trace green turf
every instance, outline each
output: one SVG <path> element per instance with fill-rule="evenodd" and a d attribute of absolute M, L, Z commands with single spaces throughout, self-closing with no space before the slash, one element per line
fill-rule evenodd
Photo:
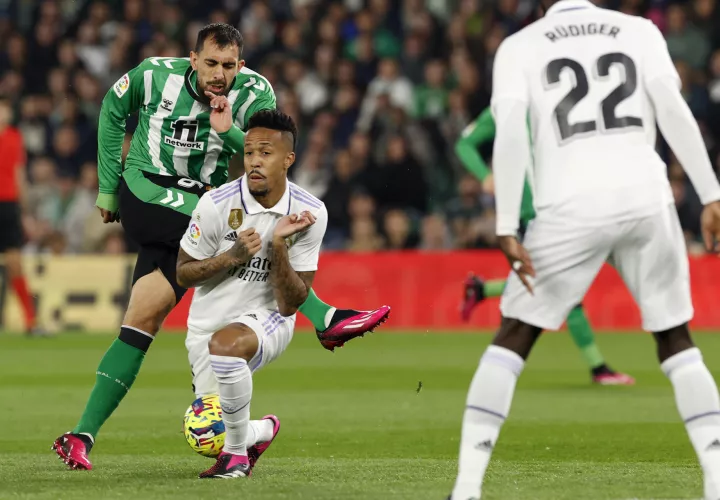
<path fill-rule="evenodd" d="M 464 334 L 375 335 L 352 343 L 334 355 L 321 349 L 312 335 L 298 334 L 289 350 L 279 360 L 256 375 L 252 413 L 255 418 L 271 412 L 282 417 L 282 431 L 249 480 L 199 481 L 195 476 L 213 463 L 191 452 L 181 434 L 182 415 L 193 398 L 182 335 L 163 335 L 152 347 L 134 388 L 99 436 L 92 456 L 96 469 L 91 472 L 68 472 L 49 450 L 53 438 L 74 426 L 89 392 L 97 363 L 112 337 L 75 335 L 51 339 L 0 338 L 0 399 L 3 409 L 3 430 L 0 434 L 0 498 L 94 499 L 107 498 L 177 499 L 218 498 L 277 499 L 445 499 L 454 479 L 461 418 L 467 386 L 489 336 Z M 684 499 L 701 497 L 701 475 L 674 406 L 671 388 L 655 361 L 652 340 L 646 335 L 601 335 L 598 340 L 610 364 L 637 376 L 637 387 L 592 387 L 589 376 L 568 336 L 554 333 L 542 339 L 520 380 L 512 411 L 491 462 L 482 499 Z M 695 337 L 711 369 L 720 370 L 720 337 L 708 334 Z"/>

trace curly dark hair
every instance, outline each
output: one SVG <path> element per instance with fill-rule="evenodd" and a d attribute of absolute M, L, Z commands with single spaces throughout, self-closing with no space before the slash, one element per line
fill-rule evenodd
<path fill-rule="evenodd" d="M 254 128 L 265 128 L 289 133 L 292 135 L 293 151 L 295 148 L 298 132 L 297 127 L 292 117 L 276 109 L 265 109 L 254 113 L 249 120 L 247 130 Z"/>
<path fill-rule="evenodd" d="M 223 23 L 212 23 L 202 28 L 198 34 L 195 48 L 195 52 L 199 52 L 203 49 L 204 43 L 207 39 L 211 39 L 217 45 L 222 49 L 230 45 L 234 45 L 238 47 L 239 57 L 242 56 L 244 41 L 242 35 L 234 26 Z"/>

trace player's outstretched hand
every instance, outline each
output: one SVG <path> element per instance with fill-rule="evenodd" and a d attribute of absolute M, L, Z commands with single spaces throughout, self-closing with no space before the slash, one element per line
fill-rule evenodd
<path fill-rule="evenodd" d="M 705 206 L 701 215 L 701 227 L 703 238 L 707 251 L 715 253 L 720 252 L 720 201 L 716 201 L 710 203 Z"/>
<path fill-rule="evenodd" d="M 300 214 L 292 214 L 282 217 L 275 227 L 274 233 L 274 237 L 280 239 L 284 239 L 302 231 L 314 224 L 316 219 L 309 211 L 304 211 Z"/>
<path fill-rule="evenodd" d="M 239 233 L 236 241 L 229 251 L 228 251 L 233 259 L 233 265 L 241 265 L 247 263 L 253 256 L 259 252 L 262 247 L 262 242 L 259 234 L 255 230 L 254 228 L 249 228 Z"/>
<path fill-rule="evenodd" d="M 120 222 L 118 221 L 120 221 L 119 214 L 120 213 L 115 212 L 111 212 L 108 210 L 98 207 L 100 211 L 100 213 L 104 223 Z"/>
<path fill-rule="evenodd" d="M 212 128 L 218 133 L 223 133 L 228 131 L 232 125 L 232 107 L 226 96 L 219 96 L 209 91 L 205 91 L 205 95 L 210 99 L 211 112 L 210 115 L 210 123 Z"/>
<path fill-rule="evenodd" d="M 527 251 L 515 236 L 500 236 L 498 240 L 501 249 L 505 255 L 513 269 L 519 277 L 526 289 L 532 294 L 533 288 L 530 279 L 535 277 L 535 271 L 529 255 Z"/>

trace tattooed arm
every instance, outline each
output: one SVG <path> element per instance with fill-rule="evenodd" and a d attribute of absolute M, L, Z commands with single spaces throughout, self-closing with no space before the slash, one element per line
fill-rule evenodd
<path fill-rule="evenodd" d="M 298 309 L 306 300 L 314 278 L 315 271 L 305 272 L 296 272 L 291 266 L 287 247 L 284 238 L 274 238 L 270 249 L 272 264 L 270 275 L 270 279 L 273 289 L 274 296 L 278 304 L 279 313 L 284 316 L 290 316 L 296 313 Z"/>
<path fill-rule="evenodd" d="M 238 238 L 232 248 L 220 255 L 200 260 L 194 258 L 180 247 L 176 268 L 176 281 L 181 287 L 188 288 L 201 284 L 212 277 L 231 268 L 245 264 L 254 255 L 261 249 L 262 243 L 258 234 L 252 229 L 248 229 L 238 234 Z"/>

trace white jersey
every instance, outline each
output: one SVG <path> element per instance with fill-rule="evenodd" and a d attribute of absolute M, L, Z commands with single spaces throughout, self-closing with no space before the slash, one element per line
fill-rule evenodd
<path fill-rule="evenodd" d="M 203 195 L 194 211 L 188 228 L 181 241 L 181 248 L 194 259 L 201 260 L 219 255 L 232 247 L 239 232 L 253 227 L 263 242 L 262 248 L 248 263 L 215 276 L 195 289 L 188 319 L 188 328 L 197 331 L 214 332 L 246 312 L 259 309 L 276 309 L 277 305 L 269 279 L 272 262 L 269 253 L 269 246 L 276 223 L 285 215 L 308 211 L 316 217 L 316 222 L 303 232 L 288 239 L 290 264 L 297 273 L 317 270 L 320 249 L 327 225 L 327 210 L 322 202 L 288 180 L 284 195 L 275 206 L 267 209 L 260 205 L 250 193 L 243 177 Z"/>
<path fill-rule="evenodd" d="M 595 7 L 587 0 L 561 0 L 548 10 L 546 16 L 506 39 L 502 44 L 495 59 L 492 104 L 494 112 L 499 102 L 518 101 L 527 106 L 532 145 L 532 167 L 529 172 L 538 216 L 548 215 L 556 219 L 583 223 L 616 221 L 648 215 L 663 210 L 672 199 L 664 163 L 655 151 L 656 133 L 655 111 L 646 89 L 647 83 L 659 77 L 669 77 L 679 82 L 679 78 L 668 53 L 666 43 L 658 29 L 649 20 Z"/>

